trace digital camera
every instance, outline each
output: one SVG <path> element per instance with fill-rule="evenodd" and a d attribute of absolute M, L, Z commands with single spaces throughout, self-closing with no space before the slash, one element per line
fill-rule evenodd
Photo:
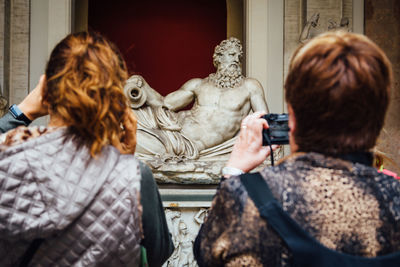
<path fill-rule="evenodd" d="M 280 114 L 270 113 L 261 117 L 266 120 L 267 120 L 269 127 L 268 129 L 263 129 L 262 135 L 263 137 L 263 146 L 271 145 L 276 144 L 280 145 L 289 144 L 289 134 L 288 117 L 287 113 Z"/>

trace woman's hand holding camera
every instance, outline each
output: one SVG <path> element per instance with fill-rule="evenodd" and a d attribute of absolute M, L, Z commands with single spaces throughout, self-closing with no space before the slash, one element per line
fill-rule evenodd
<path fill-rule="evenodd" d="M 269 147 L 262 146 L 262 130 L 269 128 L 267 121 L 260 117 L 266 114 L 266 112 L 259 111 L 245 117 L 242 121 L 240 133 L 238 138 L 234 146 L 231 154 L 226 166 L 232 168 L 240 169 L 244 172 L 249 172 L 260 164 L 269 156 L 271 152 Z M 274 150 L 278 148 L 278 145 L 273 145 L 272 148 Z"/>

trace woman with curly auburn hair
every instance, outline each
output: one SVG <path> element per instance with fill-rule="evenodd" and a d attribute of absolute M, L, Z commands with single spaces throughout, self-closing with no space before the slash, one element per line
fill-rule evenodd
<path fill-rule="evenodd" d="M 136 119 L 129 107 L 123 89 L 127 76 L 126 65 L 121 55 L 113 44 L 99 34 L 87 32 L 69 34 L 52 51 L 46 70 L 46 75 L 41 77 L 38 85 L 18 106 L 13 105 L 9 113 L 0 120 L 0 131 L 5 132 L 0 139 L 0 195 L 10 197 L 0 198 L 0 266 L 37 266 L 70 266 L 74 265 L 137 266 L 146 251 L 150 266 L 160 266 L 172 254 L 173 248 L 157 186 L 149 168 L 134 157 L 136 141 Z M 47 113 L 51 116 L 48 127 L 25 127 L 34 119 Z M 10 130 L 19 125 L 23 126 Z"/>
<path fill-rule="evenodd" d="M 117 49 L 109 42 L 99 35 L 83 32 L 70 36 L 56 46 L 51 54 L 46 70 L 47 86 L 44 91 L 43 100 L 48 103 L 51 117 L 50 125 L 61 123 L 68 126 L 69 134 L 78 137 L 79 141 L 88 145 L 91 155 L 94 156 L 100 152 L 103 146 L 110 144 L 118 145 L 122 133 L 121 124 L 123 120 L 125 111 L 128 107 L 127 100 L 123 92 L 123 87 L 127 77 L 127 72 L 125 63 Z M 133 142 L 132 153 L 136 142 Z"/>

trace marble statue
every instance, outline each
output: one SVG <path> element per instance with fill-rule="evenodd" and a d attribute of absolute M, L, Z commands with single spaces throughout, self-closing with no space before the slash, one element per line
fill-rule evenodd
<path fill-rule="evenodd" d="M 234 138 L 240 128 L 240 122 L 251 110 L 255 111 L 262 110 L 268 111 L 262 86 L 257 80 L 243 76 L 241 66 L 241 60 L 243 52 L 241 42 L 237 39 L 232 37 L 217 44 L 213 57 L 213 61 L 216 71 L 205 78 L 195 78 L 188 81 L 179 89 L 163 97 L 147 83 L 142 76 L 134 75 L 129 78 L 125 87 L 125 92 L 131 102 L 131 106 L 138 118 L 137 147 L 136 154 L 141 158 L 149 163 L 154 169 L 168 161 L 184 161 L 197 160 L 201 158 L 217 157 L 230 152 L 234 142 Z M 191 103 L 195 101 L 193 107 L 189 110 L 181 110 Z M 156 157 L 159 162 L 158 166 L 155 162 Z"/>
<path fill-rule="evenodd" d="M 176 247 L 174 253 L 171 257 L 172 258 L 171 262 L 171 266 L 178 267 L 185 266 L 189 267 L 196 266 L 193 253 L 193 246 L 195 237 L 189 233 L 187 227 L 186 223 L 182 220 L 180 220 L 178 226 L 178 234 L 176 238 Z"/>
<path fill-rule="evenodd" d="M 203 224 L 205 219 L 208 215 L 208 209 L 203 208 L 202 207 L 194 217 L 194 221 L 198 224 L 200 225 Z"/>
<path fill-rule="evenodd" d="M 176 241 L 175 239 L 178 233 L 177 232 L 178 226 L 178 222 L 181 218 L 181 211 L 177 210 L 166 209 L 165 212 L 167 224 L 170 231 L 172 235 L 172 238 L 175 245 Z"/>

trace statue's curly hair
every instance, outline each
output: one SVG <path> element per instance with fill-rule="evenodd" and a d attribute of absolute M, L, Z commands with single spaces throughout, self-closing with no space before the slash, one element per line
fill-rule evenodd
<path fill-rule="evenodd" d="M 123 87 L 128 75 L 126 65 L 118 49 L 109 41 L 98 33 L 88 32 L 72 33 L 58 43 L 52 52 L 46 68 L 47 85 L 42 99 L 49 104 L 51 114 L 60 118 L 68 127 L 68 134 L 73 136 L 79 143 L 87 146 L 92 157 L 99 153 L 105 145 L 117 143 L 122 133 L 121 125 L 125 110 L 128 105 L 126 97 L 123 92 Z"/>
<path fill-rule="evenodd" d="M 236 47 L 239 51 L 239 59 L 241 59 L 243 55 L 243 49 L 240 40 L 234 37 L 230 37 L 230 38 L 224 40 L 218 45 L 215 48 L 213 56 L 213 66 L 217 68 L 220 63 L 219 58 L 221 55 L 222 54 L 228 50 L 228 48 L 232 47 Z"/>

